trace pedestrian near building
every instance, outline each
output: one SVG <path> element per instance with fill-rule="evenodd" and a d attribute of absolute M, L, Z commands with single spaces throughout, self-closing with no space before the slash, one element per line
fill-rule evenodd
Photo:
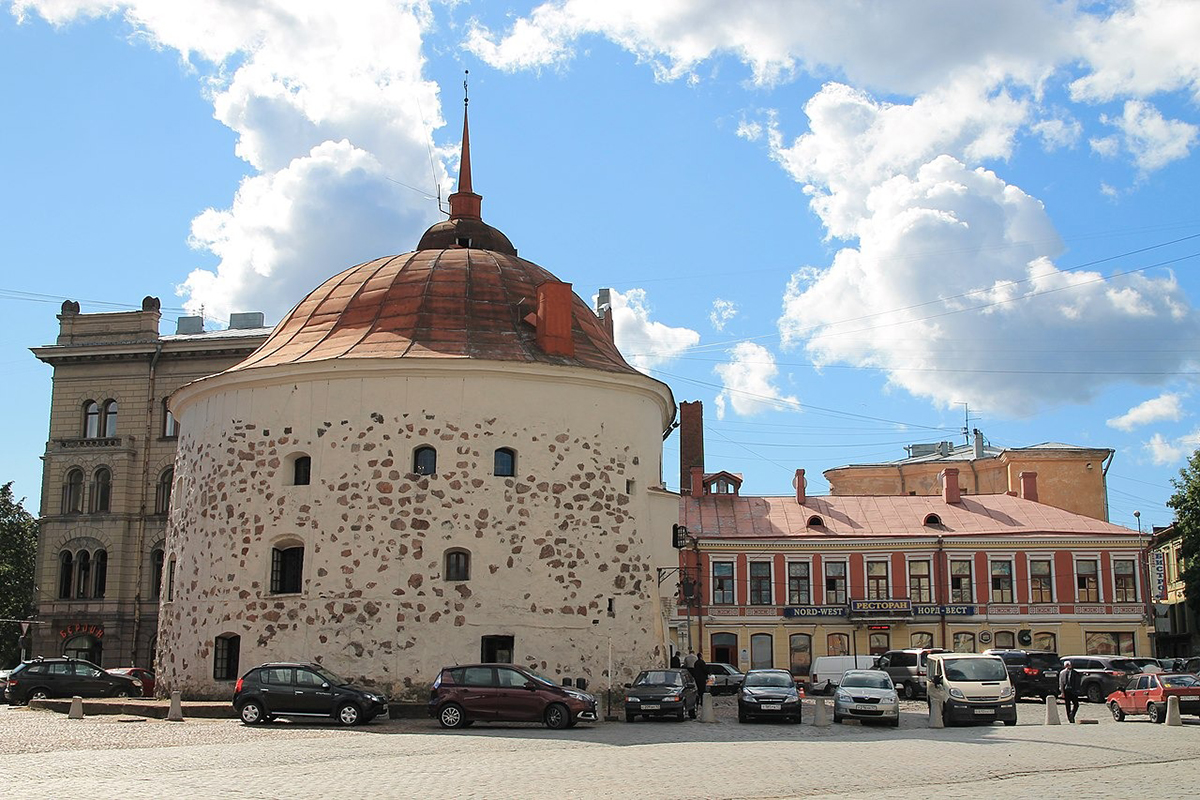
<path fill-rule="evenodd" d="M 707 680 L 707 666 L 702 657 L 702 653 L 697 653 L 692 671 L 693 677 L 697 685 L 698 698 L 702 698 L 706 690 Z"/>
<path fill-rule="evenodd" d="M 1075 718 L 1080 705 L 1078 694 L 1079 686 L 1079 674 L 1073 670 L 1071 662 L 1067 660 L 1059 674 L 1059 687 L 1065 703 L 1068 722 L 1075 723 Z"/>
<path fill-rule="evenodd" d="M 693 650 L 689 649 L 689 653 L 683 660 L 683 667 L 690 670 L 695 666 L 697 656 Z"/>
<path fill-rule="evenodd" d="M 681 660 L 678 651 L 673 651 L 670 658 L 670 668 L 681 668 Z"/>

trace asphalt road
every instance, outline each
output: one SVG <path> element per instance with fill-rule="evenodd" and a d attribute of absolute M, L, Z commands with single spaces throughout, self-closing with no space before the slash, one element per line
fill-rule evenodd
<path fill-rule="evenodd" d="M 1101 706 L 1084 705 L 1081 715 L 1100 724 L 1045 726 L 1041 704 L 1021 703 L 1019 725 L 929 729 L 922 703 L 906 703 L 900 729 L 867 727 L 854 723 L 818 728 L 812 725 L 812 700 L 806 701 L 804 724 L 737 724 L 731 698 L 717 698 L 718 723 L 660 721 L 600 723 L 557 732 L 532 725 L 477 725 L 464 731 L 442 731 L 431 720 L 392 720 L 347 730 L 326 722 L 280 722 L 252 728 L 231 720 L 125 721 L 116 717 L 91 717 L 75 721 L 53 712 L 0 708 L 0 760 L 5 774 L 0 796 L 140 798 L 188 797 L 285 798 L 333 797 L 478 798 L 638 797 L 643 798 L 920 797 L 1071 797 L 1186 796 L 1200 783 L 1200 722 L 1190 717 L 1181 728 L 1135 720 L 1116 724 Z"/>

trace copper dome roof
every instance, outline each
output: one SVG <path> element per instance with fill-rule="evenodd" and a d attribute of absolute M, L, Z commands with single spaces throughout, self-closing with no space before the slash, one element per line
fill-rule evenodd
<path fill-rule="evenodd" d="M 557 281 L 547 270 L 514 255 L 475 248 L 457 247 L 442 249 L 429 249 L 367 262 L 338 274 L 313 291 L 280 322 L 268 340 L 258 350 L 231 370 L 349 358 L 465 358 L 578 366 L 614 372 L 639 374 L 620 354 L 602 322 L 577 295 L 571 294 L 571 328 L 574 356 L 551 355 L 536 344 L 534 327 L 525 318 L 536 310 L 538 285 Z"/>

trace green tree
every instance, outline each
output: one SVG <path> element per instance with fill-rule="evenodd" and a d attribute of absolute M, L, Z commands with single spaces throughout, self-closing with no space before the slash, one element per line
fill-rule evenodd
<path fill-rule="evenodd" d="M 14 499 L 11 481 L 0 487 L 0 619 L 29 619 L 34 611 L 34 574 L 38 529 L 36 519 L 22 507 L 22 502 Z M 21 627 L 14 623 L 0 623 L 0 666 L 12 666 L 18 661 Z"/>
<path fill-rule="evenodd" d="M 1200 449 L 1193 453 L 1185 467 L 1180 470 L 1180 477 L 1171 481 L 1176 490 L 1166 504 L 1175 511 L 1175 526 L 1182 536 L 1182 551 L 1186 566 L 1182 574 L 1188 604 L 1194 610 L 1200 611 Z"/>

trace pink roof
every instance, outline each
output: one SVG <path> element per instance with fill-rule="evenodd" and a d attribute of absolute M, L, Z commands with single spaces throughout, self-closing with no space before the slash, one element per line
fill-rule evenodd
<path fill-rule="evenodd" d="M 948 504 L 939 496 L 844 496 L 810 497 L 800 506 L 794 497 L 754 497 L 726 495 L 685 496 L 681 498 L 681 522 L 696 536 L 706 538 L 819 538 L 842 537 L 873 538 L 901 536 L 959 536 L 1067 534 L 1138 537 L 1137 531 L 1006 494 L 964 496 L 960 504 Z M 923 522 L 929 514 L 937 514 L 943 524 L 926 526 Z M 808 520 L 815 515 L 821 517 L 825 525 L 808 527 Z"/>

